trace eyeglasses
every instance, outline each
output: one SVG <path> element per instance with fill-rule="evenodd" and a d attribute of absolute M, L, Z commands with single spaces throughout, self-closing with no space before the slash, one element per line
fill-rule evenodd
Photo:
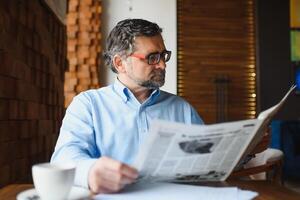
<path fill-rule="evenodd" d="M 130 56 L 142 59 L 147 60 L 147 63 L 150 65 L 155 65 L 159 63 L 161 59 L 165 62 L 168 62 L 170 59 L 171 55 L 171 51 L 164 50 L 164 51 L 160 53 L 158 52 L 151 53 L 146 56 L 141 54 L 136 54 L 134 53 L 130 55 Z"/>

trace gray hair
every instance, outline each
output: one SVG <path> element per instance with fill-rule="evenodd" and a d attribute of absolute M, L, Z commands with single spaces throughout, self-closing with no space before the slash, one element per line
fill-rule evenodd
<path fill-rule="evenodd" d="M 134 52 L 134 41 L 135 37 L 140 36 L 145 36 L 150 37 L 158 35 L 162 33 L 162 29 L 155 23 L 146 20 L 140 19 L 126 19 L 121 21 L 113 28 L 108 37 L 106 43 L 106 50 L 104 53 L 104 60 L 106 65 L 110 67 L 113 72 L 118 73 L 113 63 L 112 58 L 116 55 L 124 56 L 128 56 Z"/>

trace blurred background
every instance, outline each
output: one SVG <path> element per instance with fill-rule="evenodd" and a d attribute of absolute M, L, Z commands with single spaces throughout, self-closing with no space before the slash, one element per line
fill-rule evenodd
<path fill-rule="evenodd" d="M 101 87 L 114 82 L 115 75 L 102 63 L 102 52 L 105 47 L 105 40 L 110 30 L 121 20 L 127 18 L 142 18 L 158 23 L 163 29 L 163 35 L 167 49 L 172 51 L 172 57 L 167 66 L 166 84 L 162 89 L 183 97 L 193 105 L 207 124 L 245 119 L 256 118 L 260 112 L 276 104 L 293 84 L 297 84 L 297 90 L 291 96 L 271 124 L 272 135 L 270 147 L 280 149 L 284 152 L 283 180 L 300 180 L 300 28 L 300 0 L 150 0 L 31 0 L 27 1 L 17 0 L 0 0 L 0 188 L 11 183 L 31 181 L 31 167 L 34 163 L 49 161 L 54 147 L 65 110 L 74 96 L 84 90 Z"/>

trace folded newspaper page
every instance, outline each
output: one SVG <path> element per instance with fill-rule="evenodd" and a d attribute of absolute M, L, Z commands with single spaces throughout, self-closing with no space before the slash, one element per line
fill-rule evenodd
<path fill-rule="evenodd" d="M 231 173 L 236 166 L 246 153 L 253 149 L 262 137 L 266 126 L 282 105 L 295 87 L 293 86 L 279 103 L 269 109 L 262 112 L 257 119 L 243 120 L 239 121 L 207 125 L 188 125 L 181 123 L 171 122 L 159 120 L 154 120 L 149 131 L 149 135 L 141 147 L 133 166 L 139 170 L 140 174 L 140 181 L 164 181 L 187 182 L 210 181 L 224 181 Z"/>
<path fill-rule="evenodd" d="M 270 108 L 266 110 L 261 112 L 258 116 L 257 119 L 262 121 L 262 123 L 258 130 L 256 132 L 255 136 L 252 140 L 247 149 L 244 153 L 240 160 L 239 165 L 243 164 L 244 160 L 247 160 L 246 157 L 248 155 L 252 152 L 256 145 L 260 142 L 264 135 L 269 125 L 271 120 L 283 105 L 286 100 L 291 93 L 296 87 L 296 85 L 293 85 L 281 100 L 280 102 Z"/>

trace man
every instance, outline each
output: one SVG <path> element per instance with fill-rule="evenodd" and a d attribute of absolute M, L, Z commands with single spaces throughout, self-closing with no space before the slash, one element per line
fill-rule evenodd
<path fill-rule="evenodd" d="M 178 96 L 159 90 L 165 81 L 165 74 L 166 62 L 170 60 L 171 52 L 166 49 L 161 34 L 162 30 L 157 24 L 141 19 L 126 19 L 118 23 L 111 32 L 107 40 L 106 50 L 104 57 L 106 62 L 117 75 L 114 85 L 84 92 L 75 97 L 67 110 L 64 118 L 55 150 L 51 162 L 66 161 L 70 160 L 76 162 L 75 184 L 89 188 L 96 193 L 107 193 L 119 191 L 127 184 L 132 183 L 138 176 L 138 171 L 130 166 L 139 150 L 140 145 L 147 136 L 149 127 L 153 119 L 161 119 L 191 124 L 202 124 L 201 119 L 191 105 Z"/>

